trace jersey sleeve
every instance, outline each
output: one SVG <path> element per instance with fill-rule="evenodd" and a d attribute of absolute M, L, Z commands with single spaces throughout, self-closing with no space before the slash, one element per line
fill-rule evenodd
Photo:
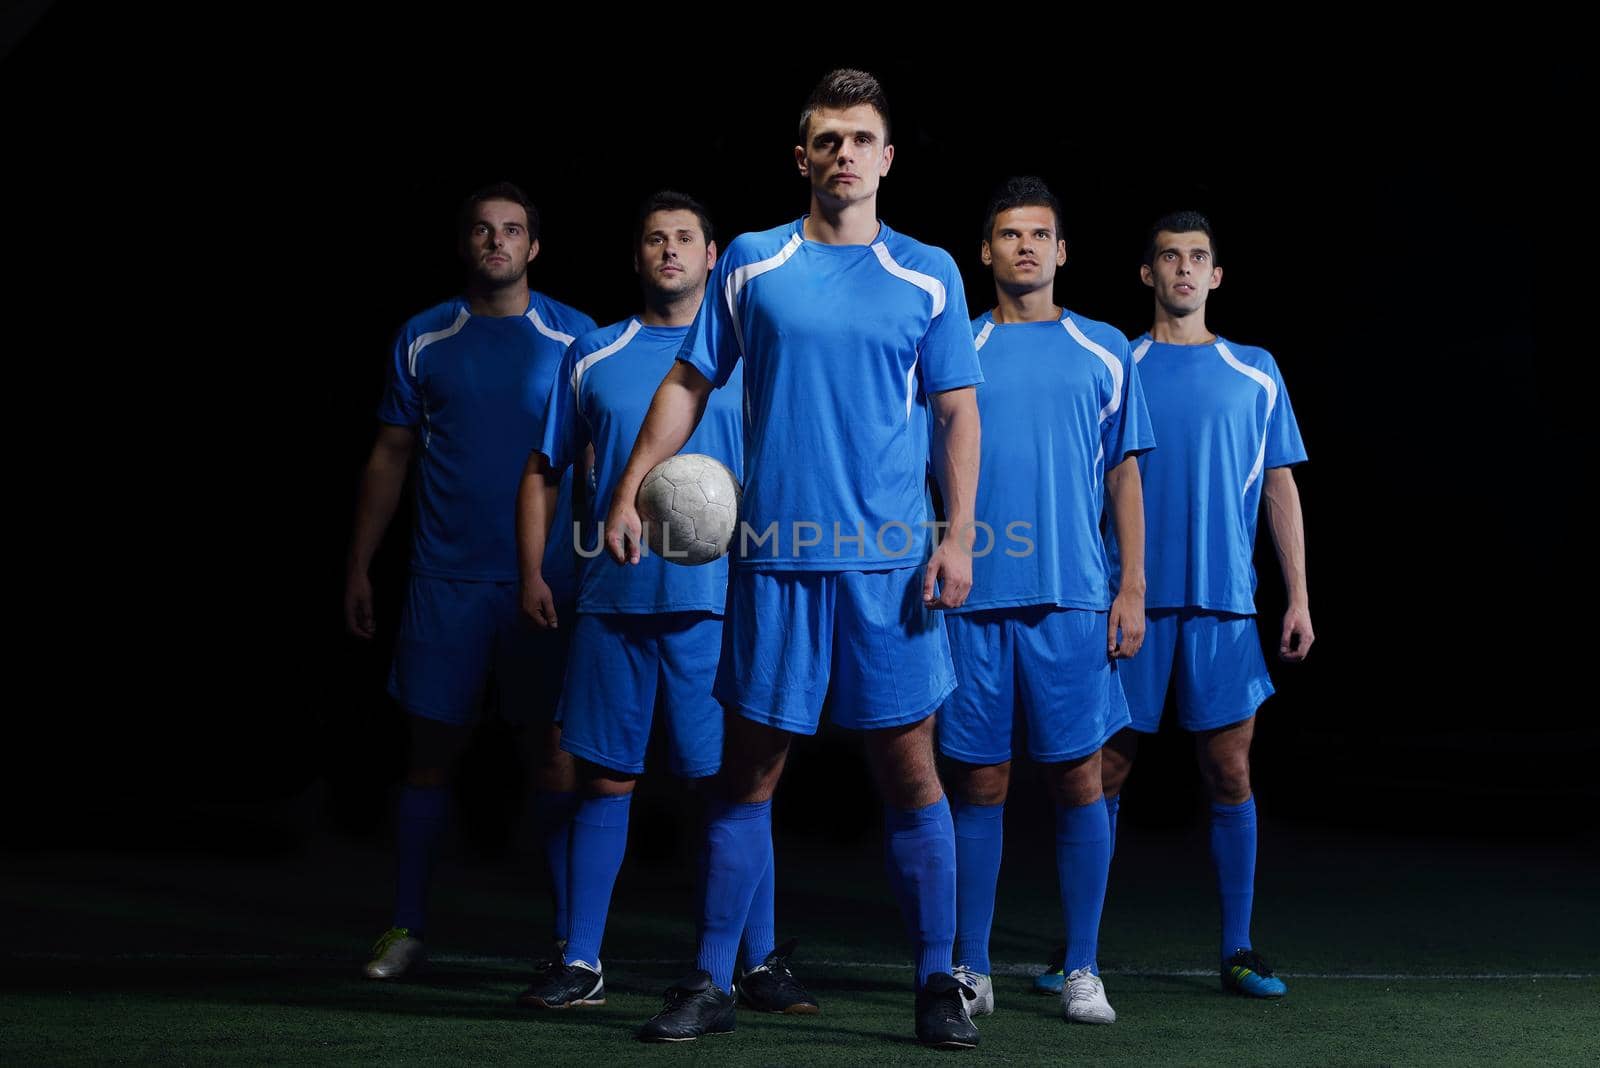
<path fill-rule="evenodd" d="M 1122 395 L 1117 410 L 1106 422 L 1102 430 L 1102 442 L 1107 470 L 1128 457 L 1149 451 L 1157 446 L 1136 363 L 1131 357 L 1130 349 L 1125 339 L 1120 344 L 1112 347 L 1113 354 L 1123 365 Z"/>
<path fill-rule="evenodd" d="M 944 290 L 942 306 L 937 308 L 919 349 L 918 367 L 924 393 L 929 394 L 981 384 L 983 378 L 965 298 L 964 285 L 952 258 L 942 251 L 939 278 Z"/>
<path fill-rule="evenodd" d="M 677 359 L 691 365 L 717 388 L 725 386 L 742 356 L 742 343 L 731 289 L 735 268 L 734 246 L 730 246 L 729 252 L 719 260 L 708 282 L 705 297 L 677 355 Z"/>
<path fill-rule="evenodd" d="M 554 470 L 563 470 L 575 463 L 582 454 L 588 439 L 586 424 L 573 383 L 574 372 L 578 358 L 578 345 L 574 344 L 567 348 L 557 373 L 551 383 L 545 410 L 546 414 L 539 449 Z"/>
<path fill-rule="evenodd" d="M 1308 461 L 1308 456 L 1281 372 L 1275 360 L 1270 362 L 1269 369 L 1277 389 L 1277 401 L 1268 420 L 1264 466 L 1269 468 L 1287 466 Z"/>
<path fill-rule="evenodd" d="M 421 423 L 423 407 L 420 384 L 410 363 L 410 330 L 401 330 L 394 344 L 385 390 L 377 412 L 378 421 L 390 425 L 414 428 Z"/>

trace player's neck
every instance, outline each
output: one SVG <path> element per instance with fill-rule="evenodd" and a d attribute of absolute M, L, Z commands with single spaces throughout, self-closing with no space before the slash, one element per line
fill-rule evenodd
<path fill-rule="evenodd" d="M 530 291 L 525 278 L 504 286 L 488 288 L 475 284 L 469 285 L 467 296 L 470 310 L 473 315 L 487 317 L 507 317 L 523 315 L 527 311 Z"/>
<path fill-rule="evenodd" d="M 685 327 L 691 325 L 697 313 L 703 298 L 705 288 L 701 287 L 689 293 L 669 298 L 659 293 L 645 292 L 645 307 L 639 318 L 644 325 L 655 327 Z"/>
<path fill-rule="evenodd" d="M 999 287 L 996 291 L 997 303 L 991 315 L 995 323 L 1002 325 L 1017 323 L 1054 321 L 1061 317 L 1061 308 L 1053 303 L 1052 287 L 1047 286 L 1025 292 L 1013 293 Z"/>
<path fill-rule="evenodd" d="M 830 205 L 813 194 L 810 213 L 803 223 L 803 235 L 806 240 L 829 245 L 869 245 L 877 237 L 880 227 L 876 214 L 876 196 L 843 205 Z"/>
<path fill-rule="evenodd" d="M 1203 307 L 1189 314 L 1180 316 L 1172 313 L 1157 303 L 1154 321 L 1150 331 L 1151 338 L 1157 343 L 1188 346 L 1208 344 L 1216 340 L 1216 336 L 1207 329 Z"/>

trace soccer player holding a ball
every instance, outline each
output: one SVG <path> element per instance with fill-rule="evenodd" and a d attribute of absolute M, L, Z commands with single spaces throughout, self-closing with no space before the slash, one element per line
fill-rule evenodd
<path fill-rule="evenodd" d="M 561 961 L 552 963 L 517 999 L 525 1006 L 552 1009 L 601 1004 L 605 999 L 600 950 L 613 887 L 623 861 L 632 793 L 644 761 L 658 697 L 665 718 L 673 771 L 693 779 L 713 775 L 722 763 L 723 715 L 712 691 L 722 637 L 728 573 L 726 558 L 689 568 L 650 554 L 630 569 L 597 556 L 601 524 L 657 385 L 672 366 L 695 317 L 717 254 L 707 213 L 693 198 L 661 191 L 640 208 L 633 253 L 646 305 L 641 313 L 578 338 L 567 351 L 550 392 L 542 442 L 528 461 L 518 501 L 524 609 L 540 627 L 573 626 L 572 652 L 561 700 L 562 748 L 578 759 L 582 797 L 574 818 L 569 858 L 570 933 Z M 774 951 L 774 874 L 770 834 L 756 844 L 762 866 L 746 918 L 741 914 L 746 975 L 740 989 L 746 1003 L 762 1011 L 816 1012 L 816 1004 L 787 969 L 786 953 Z M 737 473 L 744 466 L 738 371 L 733 388 L 711 397 L 686 449 L 712 457 Z M 560 619 L 542 568 L 549 541 L 574 539 L 582 556 L 575 621 Z M 575 528 L 551 530 L 561 475 L 591 448 L 594 460 L 585 484 L 576 489 Z"/>
<path fill-rule="evenodd" d="M 951 815 L 935 769 L 932 716 L 956 685 L 940 609 L 958 607 L 969 592 L 980 430 L 974 387 L 982 381 L 959 273 L 949 254 L 898 233 L 876 218 L 877 190 L 894 159 L 884 90 L 867 72 L 838 69 L 817 84 L 802 112 L 794 163 L 810 185 L 810 213 L 772 230 L 738 236 L 719 261 L 677 362 L 662 381 L 610 503 L 606 547 L 619 562 L 641 562 L 635 493 L 654 466 L 683 447 L 717 396 L 742 397 L 746 413 L 743 518 L 732 569 L 716 695 L 727 711 L 721 802 L 708 825 L 707 880 L 696 969 L 667 991 L 664 1007 L 639 1033 L 646 1040 L 680 1041 L 733 1030 L 733 967 L 741 928 L 767 868 L 773 795 L 794 733 L 814 734 L 831 686 L 835 723 L 862 731 L 874 776 L 885 801 L 890 877 L 916 950 L 916 1036 L 930 1046 L 971 1047 L 979 1038 L 964 1004 L 971 993 L 950 975 L 955 927 L 955 850 Z M 932 547 L 925 484 L 930 458 L 929 414 L 933 418 L 932 466 L 941 486 L 952 533 Z"/>

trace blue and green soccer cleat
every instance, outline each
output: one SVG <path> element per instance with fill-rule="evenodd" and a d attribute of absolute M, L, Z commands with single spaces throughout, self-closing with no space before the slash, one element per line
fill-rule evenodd
<path fill-rule="evenodd" d="M 1240 949 L 1221 964 L 1221 982 L 1223 989 L 1245 996 L 1260 998 L 1283 997 L 1287 992 L 1287 988 L 1283 981 L 1275 977 L 1260 955 L 1249 949 Z"/>
<path fill-rule="evenodd" d="M 1065 987 L 1066 977 L 1064 968 L 1066 952 L 1066 946 L 1060 946 L 1052 953 L 1045 971 L 1033 979 L 1032 992 L 1043 995 L 1059 996 Z"/>

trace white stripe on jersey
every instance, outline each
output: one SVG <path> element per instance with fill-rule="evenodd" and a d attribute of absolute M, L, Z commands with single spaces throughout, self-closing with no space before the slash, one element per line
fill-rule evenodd
<path fill-rule="evenodd" d="M 450 327 L 421 335 L 414 340 L 407 350 L 408 371 L 412 377 L 416 377 L 417 360 L 421 351 L 431 343 L 452 336 L 460 330 L 471 316 L 467 308 L 462 308 L 457 317 Z"/>
<path fill-rule="evenodd" d="M 975 339 L 975 348 L 981 351 L 989 338 L 995 325 L 992 320 L 986 323 Z"/>
<path fill-rule="evenodd" d="M 553 329 L 546 325 L 539 316 L 535 308 L 530 307 L 526 316 L 537 330 L 545 336 L 559 342 L 564 346 L 571 345 L 575 339 L 574 336 Z"/>
<path fill-rule="evenodd" d="M 889 273 L 927 292 L 932 299 L 932 310 L 930 318 L 936 318 L 943 312 L 946 301 L 946 292 L 943 283 L 931 276 L 902 266 L 895 261 L 887 248 L 886 242 L 879 241 L 871 247 L 880 265 Z M 907 374 L 906 416 L 909 421 L 914 401 L 916 364 L 919 360 L 914 360 Z"/>
<path fill-rule="evenodd" d="M 1110 401 L 1099 411 L 1098 422 L 1102 425 L 1109 416 L 1120 408 L 1125 370 L 1115 356 L 1102 346 L 1089 339 L 1069 316 L 1064 313 L 1060 323 L 1079 345 L 1101 360 L 1112 376 L 1112 395 Z M 1104 443 L 1102 438 L 1094 462 L 1098 466 L 1104 458 Z"/>
<path fill-rule="evenodd" d="M 886 242 L 881 241 L 871 246 L 879 262 L 887 272 L 924 290 L 932 296 L 933 304 L 931 318 L 937 318 L 944 309 L 946 301 L 946 292 L 943 283 L 932 276 L 901 266 L 895 261 L 887 248 Z"/>
<path fill-rule="evenodd" d="M 1113 387 L 1111 399 L 1099 414 L 1099 421 L 1103 423 L 1109 416 L 1117 411 L 1121 404 L 1125 371 L 1117 358 L 1102 346 L 1088 338 L 1071 318 L 1064 315 L 1061 321 L 1063 326 L 1078 344 L 1100 359 L 1111 374 Z"/>
<path fill-rule="evenodd" d="M 764 260 L 751 263 L 735 269 L 729 275 L 725 284 L 724 297 L 741 354 L 745 354 L 745 344 L 737 301 L 740 292 L 748 282 L 759 275 L 775 269 L 787 261 L 803 244 L 803 237 L 797 231 L 778 253 Z"/>
<path fill-rule="evenodd" d="M 1253 465 L 1244 483 L 1243 496 L 1262 472 L 1267 441 L 1267 431 L 1277 398 L 1277 387 L 1272 377 L 1259 369 L 1246 365 L 1235 357 L 1219 338 L 1215 347 L 1220 356 L 1231 368 L 1251 379 L 1263 388 L 1267 396 L 1267 407 L 1261 442 Z"/>
<path fill-rule="evenodd" d="M 1134 363 L 1137 364 L 1144 358 L 1151 346 L 1153 339 L 1147 336 L 1133 351 L 1131 355 Z"/>
<path fill-rule="evenodd" d="M 614 341 L 577 361 L 573 369 L 570 381 L 573 394 L 575 410 L 581 410 L 578 404 L 581 379 L 590 367 L 626 347 L 642 328 L 642 322 L 636 316 L 630 322 L 626 330 Z"/>

